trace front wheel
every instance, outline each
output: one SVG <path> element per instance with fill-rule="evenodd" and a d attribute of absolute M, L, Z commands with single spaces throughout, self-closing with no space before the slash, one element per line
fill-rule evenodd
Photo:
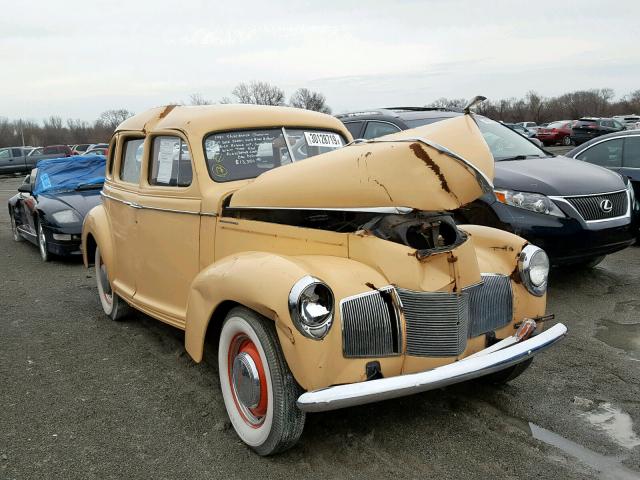
<path fill-rule="evenodd" d="M 303 431 L 306 416 L 296 405 L 296 400 L 302 391 L 290 371 L 283 356 L 273 322 L 246 308 L 239 307 L 231 310 L 224 322 L 220 336 L 218 356 L 220 384 L 225 406 L 232 425 L 241 440 L 259 454 L 265 456 L 283 451 L 291 447 L 297 442 Z"/>
<path fill-rule="evenodd" d="M 38 219 L 37 224 L 37 237 L 39 250 L 41 258 L 44 262 L 49 262 L 50 256 L 48 249 L 48 245 L 45 233 L 41 223 Z"/>
<path fill-rule="evenodd" d="M 562 145 L 565 146 L 571 146 L 572 142 L 571 143 L 571 138 L 568 136 L 564 136 L 562 140 Z"/>
<path fill-rule="evenodd" d="M 130 312 L 130 308 L 128 304 L 113 291 L 108 276 L 108 272 L 100 253 L 99 247 L 96 247 L 95 254 L 95 273 L 98 292 L 101 304 L 106 315 L 113 320 L 121 320 L 127 316 Z"/>

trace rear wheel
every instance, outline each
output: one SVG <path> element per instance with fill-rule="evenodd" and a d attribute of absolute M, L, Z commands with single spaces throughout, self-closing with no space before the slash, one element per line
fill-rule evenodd
<path fill-rule="evenodd" d="M 120 297 L 113 291 L 109 280 L 107 268 L 102 259 L 100 252 L 99 247 L 95 248 L 95 273 L 98 292 L 101 304 L 106 315 L 113 320 L 121 320 L 130 313 L 130 306 Z"/>
<path fill-rule="evenodd" d="M 218 356 L 220 381 L 222 393 L 228 415 L 237 434 L 244 442 L 260 455 L 268 455 L 283 451 L 293 446 L 298 440 L 303 431 L 306 414 L 297 408 L 296 401 L 302 391 L 290 371 L 282 353 L 273 322 L 242 306 L 231 310 L 224 322 L 220 336 Z"/>
<path fill-rule="evenodd" d="M 23 239 L 17 228 L 16 220 L 15 219 L 14 214 L 14 210 L 12 209 L 11 208 L 9 212 L 10 216 L 11 226 L 13 238 L 13 240 L 17 242 L 21 242 Z"/>
<path fill-rule="evenodd" d="M 501 385 L 506 384 L 518 377 L 527 370 L 533 361 L 533 358 L 530 359 L 508 368 L 480 378 L 482 382 L 495 385 Z"/>
<path fill-rule="evenodd" d="M 562 142 L 561 142 L 563 146 L 571 146 L 571 139 L 569 136 L 565 136 L 564 138 L 563 136 Z"/>
<path fill-rule="evenodd" d="M 38 219 L 37 224 L 37 237 L 39 250 L 41 258 L 44 262 L 48 262 L 50 259 L 50 255 L 48 249 L 48 245 L 45 233 L 41 223 Z"/>

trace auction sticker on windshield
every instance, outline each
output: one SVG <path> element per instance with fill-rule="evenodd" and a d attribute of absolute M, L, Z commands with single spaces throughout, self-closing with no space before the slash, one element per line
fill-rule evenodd
<path fill-rule="evenodd" d="M 308 146 L 321 147 L 335 148 L 339 148 L 343 146 L 341 137 L 338 134 L 332 133 L 304 132 L 305 138 Z"/>

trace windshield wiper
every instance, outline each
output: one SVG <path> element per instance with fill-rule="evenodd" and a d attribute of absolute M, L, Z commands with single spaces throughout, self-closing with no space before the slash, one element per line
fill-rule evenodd
<path fill-rule="evenodd" d="M 515 155 L 517 156 L 499 158 L 497 161 L 502 161 L 521 160 L 525 160 L 531 158 L 548 158 L 548 156 L 546 155 Z"/>

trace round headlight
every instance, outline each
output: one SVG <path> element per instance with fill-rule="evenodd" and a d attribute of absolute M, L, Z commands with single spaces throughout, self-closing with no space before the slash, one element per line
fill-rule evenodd
<path fill-rule="evenodd" d="M 301 279 L 293 286 L 289 295 L 289 310 L 294 324 L 299 331 L 307 337 L 318 340 L 322 338 L 328 333 L 333 321 L 334 299 L 332 291 L 325 283 L 318 279 L 310 276 L 306 276 Z"/>
<path fill-rule="evenodd" d="M 526 245 L 523 249 L 520 255 L 518 263 L 521 278 L 524 284 L 531 293 L 537 296 L 542 296 L 546 291 L 550 265 L 548 257 L 542 249 L 533 245 Z"/>

